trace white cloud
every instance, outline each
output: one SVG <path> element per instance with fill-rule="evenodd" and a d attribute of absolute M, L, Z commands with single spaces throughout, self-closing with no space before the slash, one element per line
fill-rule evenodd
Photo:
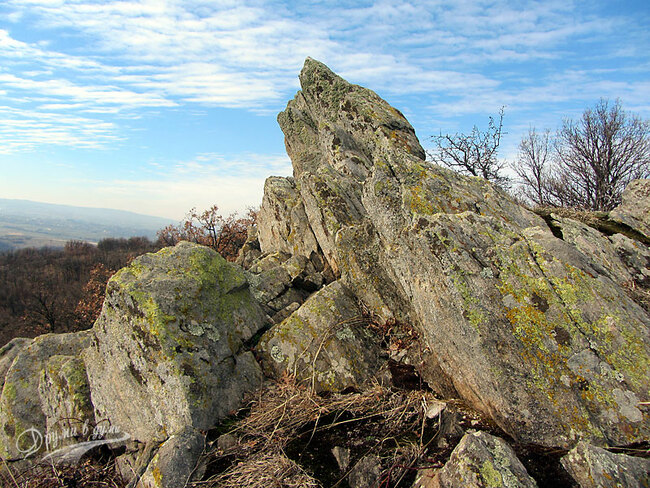
<path fill-rule="evenodd" d="M 19 151 L 31 150 L 38 146 L 56 145 L 89 148 L 100 148 L 119 141 L 120 137 L 116 133 L 115 125 L 111 122 L 85 117 L 70 115 L 62 115 L 56 112 L 27 110 L 4 106 L 0 106 L 0 154 L 8 154 Z"/>
<path fill-rule="evenodd" d="M 38 120 L 40 111 L 65 111 L 103 116 L 117 124 L 112 115 L 191 103 L 206 106 L 243 108 L 260 113 L 279 110 L 297 86 L 296 74 L 306 55 L 323 60 L 347 77 L 389 95 L 425 94 L 444 103 L 436 105 L 437 116 L 493 110 L 492 106 L 556 102 L 583 93 L 566 73 L 562 80 L 549 76 L 567 69 L 559 64 L 535 75 L 534 86 L 529 86 L 528 72 L 549 61 L 558 62 L 569 54 L 577 61 L 576 43 L 602 41 L 604 36 L 617 31 L 634 32 L 634 23 L 616 15 L 606 18 L 580 12 L 581 7 L 568 0 L 513 4 L 504 0 L 447 2 L 424 0 L 382 0 L 365 7 L 326 1 L 309 4 L 295 4 L 278 1 L 144 0 L 135 1 L 45 0 L 6 0 L 8 22 L 29 22 L 35 37 L 43 36 L 40 43 L 16 39 L 9 27 L 0 31 L 0 97 L 15 106 L 23 100 L 43 99 L 30 118 Z M 643 96 L 637 106 L 647 106 L 647 86 L 636 80 L 621 81 L 614 72 L 596 83 L 593 71 L 584 73 L 591 90 L 601 89 L 610 94 L 619 89 Z M 599 59 L 613 59 L 622 52 L 639 55 L 639 51 L 622 42 L 600 43 Z M 48 37 L 51 28 L 83 41 L 71 47 Z M 640 76 L 649 71 L 647 57 L 634 62 L 643 67 Z"/>

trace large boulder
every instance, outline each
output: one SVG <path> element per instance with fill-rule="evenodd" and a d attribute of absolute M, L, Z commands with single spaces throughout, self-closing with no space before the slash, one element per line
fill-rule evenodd
<path fill-rule="evenodd" d="M 259 386 L 261 372 L 253 356 L 242 345 L 264 325 L 264 314 L 251 295 L 243 270 L 238 266 L 227 262 L 212 249 L 181 241 L 177 246 L 139 257 L 110 279 L 102 312 L 93 329 L 93 342 L 84 354 L 97 420 L 107 419 L 123 432 L 140 441 L 164 440 L 170 436 L 187 428 L 208 429 L 239 406 L 244 394 Z"/>
<path fill-rule="evenodd" d="M 617 281 L 621 270 L 604 273 L 601 264 L 571 242 L 556 237 L 543 219 L 515 203 L 504 191 L 480 178 L 462 176 L 427 162 L 414 130 L 402 114 L 371 91 L 348 83 L 319 62 L 308 58 L 300 75 L 302 89 L 278 117 L 293 165 L 295 186 L 304 210 L 319 247 L 334 273 L 363 301 L 375 317 L 410 323 L 419 329 L 423 350 L 431 351 L 421 373 L 431 386 L 448 389 L 449 384 L 471 405 L 486 414 L 518 441 L 568 447 L 582 437 L 598 444 L 627 444 L 650 439 L 647 411 L 650 353 L 650 316 Z M 639 255 L 646 255 L 647 245 L 639 241 Z"/>
<path fill-rule="evenodd" d="M 87 421 L 92 423 L 93 418 L 83 417 L 87 411 L 80 405 L 88 405 L 87 390 L 83 388 L 86 373 L 82 366 L 72 375 L 82 384 L 78 388 L 76 383 L 69 388 L 57 390 L 62 409 L 56 410 L 49 408 L 49 401 L 40 399 L 39 388 L 42 375 L 47 374 L 53 377 L 66 377 L 68 372 L 64 367 L 66 361 L 60 362 L 54 358 L 63 356 L 73 361 L 90 342 L 90 332 L 84 332 L 64 334 L 45 334 L 27 342 L 21 341 L 19 346 L 17 342 L 11 341 L 18 352 L 6 373 L 0 401 L 0 456 L 6 459 L 16 460 L 42 453 L 48 446 L 46 438 L 64 437 L 65 426 L 60 423 L 64 410 L 69 407 L 77 417 L 79 426 Z"/>

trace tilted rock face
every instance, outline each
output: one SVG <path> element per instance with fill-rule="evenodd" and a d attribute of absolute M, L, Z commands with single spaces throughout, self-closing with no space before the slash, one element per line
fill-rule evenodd
<path fill-rule="evenodd" d="M 552 214 L 555 223 L 562 233 L 563 240 L 573 245 L 589 260 L 589 264 L 601 274 L 608 277 L 617 283 L 650 283 L 650 248 L 641 242 L 632 239 L 622 234 L 615 234 L 609 237 L 602 234 L 595 229 L 575 220 L 559 217 Z"/>
<path fill-rule="evenodd" d="M 425 162 L 424 153 L 408 121 L 372 91 L 347 83 L 322 64 L 308 58 L 300 76 L 302 89 L 278 117 L 293 164 L 295 185 L 313 234 L 332 269 L 379 318 L 413 323 L 419 330 L 423 344 L 431 353 L 421 372 L 432 386 L 450 384 L 471 405 L 493 418 L 504 430 L 518 440 L 554 446 L 570 446 L 582 437 L 598 444 L 626 444 L 650 438 L 647 410 L 650 357 L 649 316 L 620 286 L 626 261 L 612 251 L 613 271 L 604 273 L 602 263 L 574 241 L 556 238 L 543 220 L 515 203 L 506 193 L 482 179 L 465 177 Z M 648 252 L 646 244 L 635 242 L 640 257 Z"/>
<path fill-rule="evenodd" d="M 154 455 L 145 472 L 136 485 L 136 488 L 173 488 L 184 487 L 191 479 L 196 470 L 199 457 L 204 450 L 205 442 L 204 436 L 199 432 L 192 429 L 188 429 L 172 436 L 160 446 L 158 452 Z"/>
<path fill-rule="evenodd" d="M 44 370 L 48 369 L 52 376 L 67 375 L 62 369 L 63 364 L 51 359 L 62 356 L 74 360 L 90 342 L 90 333 L 86 331 L 77 333 L 42 335 L 31 341 L 15 340 L 9 344 L 20 344 L 19 350 L 6 374 L 0 402 L 0 455 L 6 459 L 23 459 L 32 446 L 39 448 L 29 455 L 41 453 L 46 447 L 42 441 L 48 432 L 48 427 L 62 430 L 63 426 L 56 424 L 61 418 L 60 414 L 49 409 L 49 402 L 41 400 L 39 393 L 39 382 Z M 61 408 L 69 407 L 77 414 L 83 416 L 83 409 L 76 409 L 72 406 L 87 404 L 87 398 L 82 397 L 88 391 L 71 387 L 74 393 L 70 396 L 69 391 L 61 392 L 59 399 L 62 403 Z M 85 373 L 82 367 L 76 376 L 83 382 Z M 29 429 L 36 429 L 35 437 L 26 433 Z M 86 420 L 92 423 L 92 418 L 78 418 L 82 424 Z"/>
<path fill-rule="evenodd" d="M 261 372 L 251 353 L 243 350 L 242 342 L 252 337 L 264 324 L 264 314 L 251 296 L 242 268 L 227 262 L 213 250 L 184 241 L 176 246 L 139 257 L 110 279 L 102 312 L 93 329 L 94 341 L 84 354 L 97 420 L 106 418 L 125 433 L 140 441 L 162 440 L 189 427 L 206 430 L 239 406 L 244 393 L 259 386 Z"/>

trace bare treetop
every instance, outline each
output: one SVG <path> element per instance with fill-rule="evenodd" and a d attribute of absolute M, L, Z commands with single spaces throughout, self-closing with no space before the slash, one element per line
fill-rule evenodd
<path fill-rule="evenodd" d="M 436 144 L 434 151 L 428 153 L 431 160 L 467 175 L 482 177 L 501 186 L 508 186 L 509 179 L 501 173 L 507 163 L 497 160 L 498 149 L 501 139 L 503 123 L 504 108 L 502 107 L 499 112 L 498 123 L 493 116 L 489 118 L 488 128 L 484 131 L 475 126 L 469 134 L 456 133 L 452 134 L 442 134 L 430 137 Z"/>

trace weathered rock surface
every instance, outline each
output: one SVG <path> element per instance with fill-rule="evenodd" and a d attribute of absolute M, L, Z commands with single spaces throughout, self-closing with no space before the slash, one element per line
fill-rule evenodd
<path fill-rule="evenodd" d="M 349 387 L 359 387 L 378 373 L 382 363 L 382 355 L 378 339 L 371 334 L 361 316 L 361 312 L 352 294 L 341 282 L 337 281 L 316 292 L 298 309 L 280 324 L 275 326 L 264 334 L 257 348 L 264 360 L 264 366 L 271 373 L 277 375 L 286 372 L 295 374 L 298 380 L 309 382 L 318 391 L 339 391 Z"/>
<path fill-rule="evenodd" d="M 50 411 L 48 402 L 42 403 L 39 393 L 39 381 L 44 370 L 49 367 L 49 373 L 55 376 L 67 374 L 59 369 L 63 364 L 49 361 L 56 356 L 68 356 L 77 357 L 90 342 L 90 332 L 84 332 L 65 334 L 46 334 L 29 341 L 28 345 L 24 342 L 6 374 L 0 402 L 0 455 L 6 459 L 21 459 L 26 456 L 41 453 L 45 448 L 44 438 L 47 433 L 48 420 L 46 413 L 55 416 L 49 419 L 49 425 L 55 423 L 58 418 L 56 413 Z M 65 405 L 84 404 L 86 399 L 81 398 L 84 390 L 73 388 L 76 398 L 62 394 L 60 399 Z M 33 436 L 28 429 L 35 429 Z M 37 448 L 34 452 L 30 452 L 31 447 Z M 80 376 L 86 373 L 82 369 Z M 82 423 L 86 419 L 80 419 Z"/>
<path fill-rule="evenodd" d="M 76 356 L 57 355 L 48 359 L 40 375 L 38 389 L 42 410 L 46 417 L 46 425 L 49 436 L 47 445 L 50 451 L 78 441 L 75 437 L 82 436 L 84 428 L 92 430 L 95 425 L 94 413 L 84 361 Z M 76 436 L 71 434 L 76 432 Z"/>
<path fill-rule="evenodd" d="M 247 276 L 253 296 L 261 305 L 273 324 L 280 323 L 298 308 L 311 293 L 322 287 L 324 280 L 322 273 L 318 272 L 311 259 L 299 254 L 293 255 L 280 251 L 263 255 L 258 259 L 251 263 Z"/>
<path fill-rule="evenodd" d="M 123 432 L 140 441 L 163 440 L 187 427 L 207 429 L 240 405 L 244 393 L 259 386 L 261 372 L 252 354 L 243 350 L 243 342 L 251 338 L 264 324 L 264 314 L 251 295 L 242 268 L 227 262 L 215 252 L 202 246 L 182 242 L 176 246 L 139 257 L 111 278 L 108 284 L 103 310 L 93 329 L 94 340 L 84 354 L 97 420 L 108 419 Z"/>
<path fill-rule="evenodd" d="M 201 432 L 189 429 L 172 436 L 162 444 L 150 463 L 136 486 L 138 488 L 172 488 L 185 487 L 194 475 L 198 475 L 197 468 L 199 458 L 204 448 L 205 440 Z"/>
<path fill-rule="evenodd" d="M 15 358 L 32 343 L 33 339 L 23 338 L 14 338 L 0 349 L 0 392 L 4 383 L 5 377 Z"/>
<path fill-rule="evenodd" d="M 631 488 L 645 488 L 650 486 L 650 460 L 619 454 L 612 453 L 604 449 L 590 445 L 581 441 L 575 448 L 562 458 L 561 463 L 581 488 L 616 488 L 620 487 Z"/>
<path fill-rule="evenodd" d="M 249 269 L 253 262 L 261 256 L 261 252 L 257 232 L 257 226 L 253 226 L 248 229 L 246 241 L 239 252 L 235 263 L 241 266 L 245 269 Z"/>
<path fill-rule="evenodd" d="M 291 255 L 295 254 L 310 257 L 312 253 L 318 253 L 318 245 L 316 239 L 311 230 L 305 210 L 293 178 L 271 177 L 265 181 L 264 195 L 258 218 L 258 238 L 262 253 L 284 252 Z"/>
<path fill-rule="evenodd" d="M 543 219 L 515 203 L 507 194 L 482 179 L 465 177 L 428 163 L 414 131 L 404 116 L 371 91 L 346 82 L 322 64 L 308 58 L 300 76 L 302 89 L 278 117 L 294 170 L 293 184 L 300 197 L 276 213 L 276 221 L 285 222 L 290 209 L 302 206 L 317 244 L 333 271 L 378 318 L 412 323 L 419 331 L 424 348 L 432 352 L 421 373 L 430 385 L 448 389 L 450 384 L 472 406 L 493 418 L 508 434 L 521 441 L 568 447 L 582 437 L 598 444 L 625 444 L 650 439 L 650 427 L 647 416 L 650 353 L 649 314 L 629 297 L 618 281 L 625 273 L 620 269 L 602 273 L 603 265 L 585 249 L 554 236 Z M 638 257 L 647 254 L 647 245 L 635 241 Z M 272 234 L 274 240 L 290 234 L 286 227 Z M 288 243 L 275 246 L 291 251 Z M 643 273 L 648 263 L 632 273 Z"/>
<path fill-rule="evenodd" d="M 650 248 L 642 243 L 621 234 L 615 234 L 608 237 L 599 232 L 595 229 L 577 221 L 552 215 L 557 226 L 561 231 L 563 240 L 574 246 L 589 260 L 589 264 L 601 274 L 606 276 L 618 284 L 629 283 L 650 283 Z"/>
<path fill-rule="evenodd" d="M 347 478 L 350 488 L 363 488 L 376 486 L 380 486 L 381 482 L 381 475 L 382 471 L 381 460 L 377 455 L 370 454 L 361 458 L 351 470 Z"/>
<path fill-rule="evenodd" d="M 645 236 L 646 242 L 650 242 L 650 179 L 641 179 L 632 181 L 623 192 L 621 205 L 612 211 L 609 216 L 613 219 L 626 225 Z"/>
<path fill-rule="evenodd" d="M 453 452 L 445 466 L 430 479 L 420 479 L 420 487 L 425 488 L 536 488 L 537 484 L 529 475 L 509 445 L 502 439 L 483 432 L 473 432 L 465 435 Z"/>

